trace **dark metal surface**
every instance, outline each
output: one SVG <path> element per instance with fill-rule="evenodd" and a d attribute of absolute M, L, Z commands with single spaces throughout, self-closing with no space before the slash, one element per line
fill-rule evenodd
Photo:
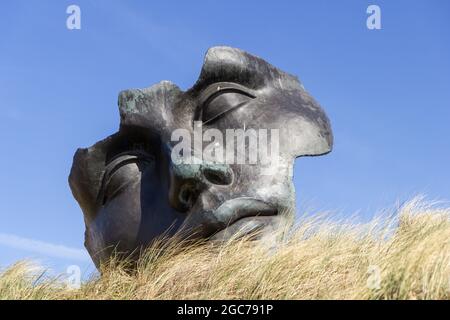
<path fill-rule="evenodd" d="M 199 79 L 192 88 L 184 92 L 170 82 L 164 81 L 149 88 L 123 91 L 119 96 L 120 128 L 118 132 L 89 148 L 76 150 L 69 179 L 70 187 L 84 214 L 86 228 L 85 245 L 97 266 L 103 259 L 107 259 L 114 248 L 122 252 L 129 252 L 146 245 L 164 233 L 169 235 L 183 230 L 182 235 L 224 240 L 243 230 L 270 230 L 283 220 L 290 219 L 288 212 L 295 209 L 295 197 L 292 179 L 293 165 L 295 157 L 322 155 L 331 151 L 333 141 L 330 123 L 322 109 L 304 89 L 297 78 L 276 68 L 259 58 L 237 49 L 226 47 L 215 47 L 208 50 Z M 279 129 L 279 162 L 269 165 L 223 163 L 176 164 L 170 156 L 175 144 L 170 138 L 174 131 L 181 128 L 193 133 L 195 120 L 202 123 L 201 132 L 213 128 L 225 134 L 227 129 Z"/>

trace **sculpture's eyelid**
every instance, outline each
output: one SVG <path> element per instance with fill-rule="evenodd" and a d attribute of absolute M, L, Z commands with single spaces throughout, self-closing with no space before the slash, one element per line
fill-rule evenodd
<path fill-rule="evenodd" d="M 101 201 L 102 205 L 105 204 L 105 190 L 108 185 L 111 178 L 114 174 L 119 169 L 125 165 L 138 162 L 138 161 L 153 162 L 154 158 L 147 153 L 139 152 L 125 152 L 115 156 L 107 163 L 103 174 L 102 181 L 97 201 Z"/>
<path fill-rule="evenodd" d="M 219 82 L 209 86 L 203 92 L 200 98 L 200 105 L 202 108 L 206 106 L 212 100 L 219 95 L 225 93 L 230 92 L 234 92 L 242 94 L 247 96 L 253 99 L 257 97 L 254 91 L 246 87 L 236 83 L 223 82 Z"/>
<path fill-rule="evenodd" d="M 131 152 L 127 152 L 118 155 L 113 158 L 106 166 L 103 179 L 104 184 L 106 184 L 111 176 L 119 169 L 123 166 L 128 164 L 138 162 L 136 161 L 153 162 L 154 158 L 149 155 L 145 153 L 139 152 L 129 153 Z"/>

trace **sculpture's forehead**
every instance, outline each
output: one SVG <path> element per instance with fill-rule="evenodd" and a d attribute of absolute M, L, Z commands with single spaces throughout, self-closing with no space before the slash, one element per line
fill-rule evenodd
<path fill-rule="evenodd" d="M 174 107 L 178 101 L 180 101 L 183 93 L 177 86 L 167 81 L 163 81 L 147 89 L 134 89 L 123 91 L 119 94 L 118 100 L 120 116 L 120 123 L 121 127 L 139 127 L 151 129 L 158 135 L 162 134 L 169 129 L 174 127 Z"/>
<path fill-rule="evenodd" d="M 299 89 L 301 86 L 297 78 L 278 69 L 259 57 L 250 54 L 238 49 L 227 47 L 215 47 L 208 50 L 204 62 L 201 73 L 197 82 L 194 86 L 192 90 L 201 90 L 203 87 L 215 82 L 223 81 L 228 82 L 235 82 L 253 89 L 257 89 L 266 86 L 281 87 L 285 89 Z"/>

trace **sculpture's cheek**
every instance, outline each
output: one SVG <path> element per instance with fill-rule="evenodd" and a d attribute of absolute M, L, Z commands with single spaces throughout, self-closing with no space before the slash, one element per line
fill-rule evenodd
<path fill-rule="evenodd" d="M 148 245 L 151 241 L 166 232 L 175 233 L 185 216 L 179 213 L 170 207 L 168 200 L 168 184 L 160 169 L 154 166 L 146 166 L 136 163 L 129 163 L 116 170 L 110 177 L 104 187 L 103 194 L 103 205 L 87 228 L 86 237 L 86 245 L 91 255 L 97 255 L 99 260 L 107 259 L 115 249 L 118 252 L 133 252 L 140 247 Z"/>
<path fill-rule="evenodd" d="M 100 259 L 109 256 L 111 252 L 115 249 L 119 252 L 133 249 L 136 243 L 139 232 L 141 221 L 140 186 L 140 179 L 129 182 L 111 201 L 110 199 L 98 212 L 95 218 L 90 224 L 86 235 L 87 239 L 86 243 L 90 252 L 98 255 Z"/>

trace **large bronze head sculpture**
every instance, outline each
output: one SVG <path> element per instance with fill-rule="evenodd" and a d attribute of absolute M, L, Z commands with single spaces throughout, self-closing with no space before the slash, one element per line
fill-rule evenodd
<path fill-rule="evenodd" d="M 237 49 L 226 47 L 215 47 L 208 50 L 199 79 L 192 88 L 184 92 L 171 82 L 164 81 L 149 88 L 123 91 L 119 95 L 120 127 L 118 132 L 86 149 L 76 151 L 69 181 L 73 194 L 82 209 L 86 226 L 85 245 L 96 264 L 109 257 L 113 249 L 122 252 L 131 252 L 147 245 L 162 235 L 180 234 L 184 237 L 197 237 L 224 241 L 240 233 L 247 233 L 258 230 L 260 235 L 266 234 L 282 221 L 289 219 L 286 213 L 295 209 L 295 197 L 292 179 L 294 159 L 298 157 L 322 155 L 332 151 L 332 135 L 329 121 L 322 109 L 304 89 L 297 78 L 274 67 L 262 59 Z M 263 147 L 270 161 L 260 161 Z"/>

